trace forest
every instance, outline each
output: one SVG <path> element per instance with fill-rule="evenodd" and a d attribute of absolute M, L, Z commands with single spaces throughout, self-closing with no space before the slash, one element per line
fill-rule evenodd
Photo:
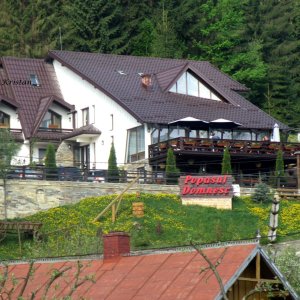
<path fill-rule="evenodd" d="M 79 51 L 173 58 L 183 58 L 208 61 L 251 89 L 247 96 L 249 100 L 273 116 L 295 129 L 300 127 L 300 0 L 294 0 L 91 0 L 17 0 L 0 0 L 0 56 L 44 58 L 49 50 L 57 49 Z"/>

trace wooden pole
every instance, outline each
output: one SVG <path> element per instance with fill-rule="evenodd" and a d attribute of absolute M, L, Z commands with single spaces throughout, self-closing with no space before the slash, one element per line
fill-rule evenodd
<path fill-rule="evenodd" d="M 260 266 L 261 264 L 261 260 L 260 253 L 257 253 L 256 258 L 256 278 L 259 282 L 261 278 L 261 270 Z"/>
<path fill-rule="evenodd" d="M 93 221 L 94 222 L 98 221 L 99 218 L 104 214 L 118 201 L 119 201 L 119 202 L 115 210 L 115 215 L 116 215 L 119 208 L 120 203 L 119 199 L 120 199 L 127 190 L 136 183 L 139 178 L 139 176 L 138 176 L 120 193 L 115 199 L 111 201 L 105 209 L 99 213 Z"/>
<path fill-rule="evenodd" d="M 116 219 L 116 204 L 115 202 L 112 206 L 112 222 L 114 223 Z"/>

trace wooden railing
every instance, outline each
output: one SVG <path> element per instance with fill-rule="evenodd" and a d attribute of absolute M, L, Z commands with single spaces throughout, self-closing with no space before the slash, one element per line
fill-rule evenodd
<path fill-rule="evenodd" d="M 150 145 L 149 148 L 149 158 L 154 158 L 161 155 L 166 153 L 168 148 L 172 148 L 176 152 L 185 152 L 196 151 L 200 153 L 207 152 L 222 153 L 226 147 L 228 148 L 230 153 L 235 154 L 246 154 L 250 155 L 275 154 L 281 149 L 285 155 L 289 156 L 293 156 L 296 151 L 300 151 L 300 143 L 296 143 L 260 141 L 232 140 L 214 140 L 210 139 L 190 138 L 178 138 Z"/>

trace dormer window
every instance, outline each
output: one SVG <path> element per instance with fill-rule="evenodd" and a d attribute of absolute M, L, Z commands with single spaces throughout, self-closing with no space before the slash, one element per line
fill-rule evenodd
<path fill-rule="evenodd" d="M 33 86 L 40 86 L 40 84 L 38 78 L 36 74 L 30 74 L 30 79 L 32 87 Z"/>
<path fill-rule="evenodd" d="M 172 87 L 169 91 L 172 92 L 182 94 L 199 97 L 209 99 L 216 100 L 220 101 L 220 98 L 219 98 L 208 88 L 200 81 L 193 75 L 189 72 L 185 72 L 177 81 Z"/>
<path fill-rule="evenodd" d="M 60 129 L 61 127 L 61 116 L 58 114 L 50 110 L 48 110 L 44 117 L 40 127 L 43 128 Z"/>
<path fill-rule="evenodd" d="M 0 112 L 0 128 L 9 128 L 10 126 L 10 116 L 5 113 L 1 111 Z"/>

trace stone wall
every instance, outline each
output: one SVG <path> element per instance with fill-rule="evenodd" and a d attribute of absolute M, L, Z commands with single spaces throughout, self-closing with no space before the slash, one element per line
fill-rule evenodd
<path fill-rule="evenodd" d="M 110 194 L 120 194 L 127 186 L 127 184 L 118 183 L 98 183 L 78 182 L 56 181 L 19 180 L 8 180 L 6 186 L 6 193 L 4 193 L 3 181 L 0 182 L 0 219 L 22 217 L 30 215 L 42 210 L 46 210 L 50 208 L 68 204 L 75 203 L 86 197 L 98 196 Z M 179 194 L 179 188 L 175 186 L 159 185 L 145 184 L 137 184 L 130 188 L 128 192 L 164 193 Z"/>
<path fill-rule="evenodd" d="M 7 180 L 6 193 L 4 193 L 3 181 L 0 181 L 0 221 L 6 218 L 12 218 L 28 216 L 37 212 L 62 205 L 75 203 L 86 197 L 98 196 L 110 194 L 120 194 L 128 185 L 124 183 L 97 183 L 79 182 L 57 181 L 18 180 Z M 149 193 L 167 193 L 179 195 L 179 187 L 177 186 L 146 184 L 137 184 L 130 188 L 128 193 L 142 192 Z M 253 191 L 249 189 L 241 190 L 241 194 L 251 194 Z"/>

